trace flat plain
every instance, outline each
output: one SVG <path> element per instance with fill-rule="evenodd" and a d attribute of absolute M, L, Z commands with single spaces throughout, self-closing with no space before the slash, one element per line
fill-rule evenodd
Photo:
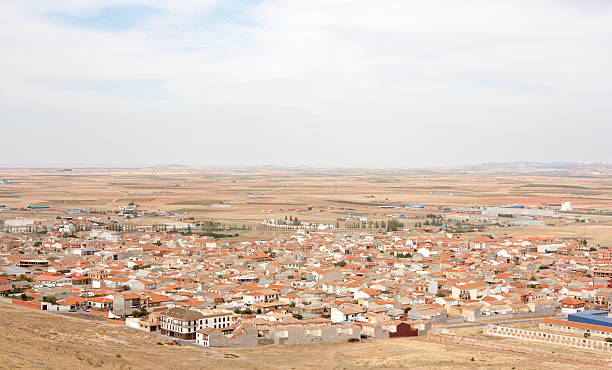
<path fill-rule="evenodd" d="M 589 168 L 566 170 L 431 170 L 301 169 L 283 168 L 207 169 L 176 166 L 148 168 L 75 168 L 65 171 L 54 168 L 0 168 L 0 179 L 8 179 L 11 184 L 0 184 L 0 204 L 19 209 L 32 205 L 49 206 L 49 210 L 14 212 L 4 215 L 31 218 L 55 217 L 58 213 L 71 208 L 86 208 L 98 211 L 112 211 L 133 201 L 142 209 L 171 211 L 201 221 L 211 220 L 238 227 L 246 226 L 254 232 L 240 234 L 242 239 L 272 237 L 274 233 L 255 232 L 263 220 L 293 215 L 303 221 L 332 224 L 340 217 L 353 216 L 365 217 L 373 222 L 387 220 L 390 213 L 402 213 L 407 217 L 401 221 L 409 227 L 422 220 L 426 212 L 401 208 L 381 210 L 380 205 L 422 204 L 432 208 L 519 204 L 529 206 L 539 206 L 570 201 L 574 207 L 592 210 L 612 209 L 612 173 L 611 169 Z M 520 236 L 553 236 L 586 238 L 592 244 L 612 244 L 612 217 L 597 217 L 597 222 L 578 224 L 559 223 L 554 225 L 503 228 L 492 233 Z M 127 222 L 160 224 L 168 220 L 156 218 L 139 218 Z M 213 206 L 225 202 L 227 207 Z"/>

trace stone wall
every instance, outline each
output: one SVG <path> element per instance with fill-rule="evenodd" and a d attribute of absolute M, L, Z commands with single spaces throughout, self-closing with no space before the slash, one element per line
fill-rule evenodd
<path fill-rule="evenodd" d="M 360 339 L 361 333 L 359 326 L 355 325 L 352 328 L 352 333 L 350 334 L 342 332 L 339 332 L 338 328 L 330 325 L 321 329 L 321 335 L 313 335 L 307 334 L 305 328 L 296 327 L 286 328 L 287 336 L 285 337 L 281 335 L 282 331 L 277 333 L 272 334 L 273 338 L 275 344 L 305 344 L 319 342 L 345 342 L 352 338 L 356 339 Z M 388 332 L 386 337 L 388 338 Z M 382 327 L 380 329 L 382 332 Z"/>
<path fill-rule="evenodd" d="M 489 324 L 484 330 L 484 334 L 487 335 L 502 337 L 517 338 L 530 341 L 553 344 L 570 347 L 605 352 L 612 352 L 612 343 L 608 343 L 603 341 L 556 334 L 528 330 Z"/>
<path fill-rule="evenodd" d="M 561 325 L 555 324 L 551 324 L 540 322 L 539 327 L 541 329 L 543 329 L 560 332 L 573 333 L 578 335 L 582 335 L 588 331 L 586 329 L 582 329 L 578 328 Z M 590 330 L 588 333 L 593 337 L 612 338 L 612 333 L 607 332 L 603 332 L 595 330 Z"/>
<path fill-rule="evenodd" d="M 233 347 L 258 346 L 258 329 L 253 326 L 245 329 L 245 331 L 239 335 L 235 337 L 229 338 L 224 335 L 218 330 L 211 333 L 208 337 L 209 343 L 209 347 Z"/>

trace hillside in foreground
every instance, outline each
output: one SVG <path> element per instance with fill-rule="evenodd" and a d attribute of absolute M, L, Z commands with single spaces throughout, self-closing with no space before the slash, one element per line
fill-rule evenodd
<path fill-rule="evenodd" d="M 369 367 L 398 368 L 402 367 L 437 368 L 485 367 L 490 368 L 527 368 L 560 366 L 559 362 L 549 361 L 541 358 L 510 353 L 486 351 L 457 345 L 446 345 L 429 342 L 423 338 L 410 338 L 349 343 L 290 346 L 260 346 L 253 348 L 234 348 L 214 350 L 205 350 L 187 346 L 177 347 L 157 344 L 162 338 L 99 322 L 36 311 L 0 302 L 0 368 L 67 368 L 71 367 L 90 368 L 94 367 L 109 368 L 260 368 L 274 369 L 283 368 L 362 368 Z M 575 364 L 564 363 L 563 368 L 579 367 Z"/>

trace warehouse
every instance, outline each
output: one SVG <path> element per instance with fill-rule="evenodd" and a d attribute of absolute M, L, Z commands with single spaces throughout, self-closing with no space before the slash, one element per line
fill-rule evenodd
<path fill-rule="evenodd" d="M 574 313 L 568 315 L 568 321 L 601 326 L 612 327 L 612 318 L 608 317 L 608 311 L 592 310 L 585 311 Z"/>

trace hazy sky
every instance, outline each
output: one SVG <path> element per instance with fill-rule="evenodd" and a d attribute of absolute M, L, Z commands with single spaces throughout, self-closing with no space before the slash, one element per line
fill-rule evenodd
<path fill-rule="evenodd" d="M 42 164 L 85 165 L 149 165 L 174 163 L 196 165 L 281 165 L 409 167 L 470 164 L 494 161 L 600 161 L 612 154 L 612 1 L 524 1 L 294 0 L 262 1 L 98 0 L 0 0 L 0 165 Z"/>

